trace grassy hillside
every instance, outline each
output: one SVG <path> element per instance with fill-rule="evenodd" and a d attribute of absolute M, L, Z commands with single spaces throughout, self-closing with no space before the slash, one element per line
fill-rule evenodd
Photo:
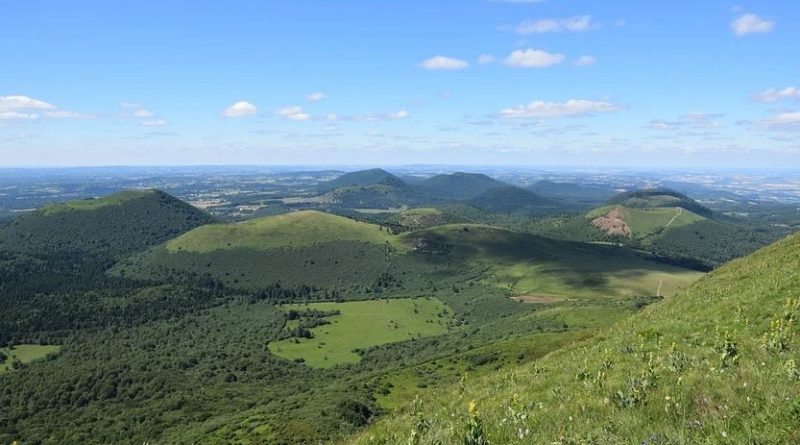
<path fill-rule="evenodd" d="M 395 291 L 410 295 L 428 290 L 436 283 L 458 282 L 472 276 L 481 276 L 482 282 L 510 293 L 538 292 L 580 296 L 609 296 L 656 295 L 661 283 L 663 296 L 697 278 L 697 273 L 645 259 L 626 250 L 613 247 L 556 241 L 483 225 L 448 225 L 395 236 L 378 226 L 320 212 L 306 211 L 248 221 L 243 223 L 210 225 L 198 228 L 161 246 L 130 258 L 114 268 L 113 273 L 120 276 L 160 280 L 168 280 L 180 275 L 211 276 L 233 287 L 252 289 L 267 286 L 278 281 L 287 285 L 309 285 L 324 288 L 333 288 L 355 295 L 367 289 L 373 292 Z"/>
<path fill-rule="evenodd" d="M 619 243 L 638 249 L 650 251 L 662 256 L 673 258 L 681 262 L 691 262 L 704 267 L 712 267 L 748 254 L 776 240 L 779 232 L 767 230 L 756 231 L 729 218 L 719 218 L 710 210 L 685 195 L 665 189 L 655 189 L 623 193 L 613 198 L 605 205 L 597 208 L 582 216 L 572 217 L 557 217 L 535 221 L 531 230 L 542 235 L 563 239 L 587 242 L 606 242 Z"/>
<path fill-rule="evenodd" d="M 470 224 L 464 224 L 444 226 L 403 235 L 408 244 L 415 243 L 417 255 L 434 259 L 444 257 L 453 264 L 465 264 L 482 271 L 483 282 L 505 290 L 511 295 L 537 294 L 558 295 L 572 297 L 592 297 L 646 295 L 656 295 L 661 287 L 660 295 L 668 295 L 689 284 L 701 275 L 695 272 L 647 260 L 636 254 L 618 247 L 558 241 L 527 234 L 517 233 L 494 227 Z"/>
<path fill-rule="evenodd" d="M 713 212 L 709 209 L 686 195 L 669 189 L 646 189 L 622 193 L 610 199 L 608 203 L 614 205 L 621 205 L 630 208 L 647 208 L 676 207 L 681 208 L 702 216 L 709 218 L 713 216 Z"/>
<path fill-rule="evenodd" d="M 125 191 L 102 198 L 82 200 L 48 205 L 39 210 L 22 215 L 0 227 L 0 251 L 21 252 L 36 255 L 45 255 L 67 252 L 99 252 L 113 254 L 120 254 L 143 249 L 160 243 L 212 220 L 207 214 L 171 196 L 156 190 L 142 191 Z"/>
<path fill-rule="evenodd" d="M 800 442 L 800 340 L 798 336 L 800 269 L 800 235 L 795 235 L 748 257 L 737 260 L 706 276 L 690 288 L 585 341 L 560 350 L 524 366 L 482 378 L 466 378 L 458 385 L 429 395 L 412 404 L 409 400 L 403 413 L 380 421 L 348 442 L 356 444 L 514 444 L 547 443 L 647 444 L 744 443 L 783 444 Z"/>
<path fill-rule="evenodd" d="M 298 247 L 337 241 L 355 241 L 381 245 L 392 241 L 392 236 L 380 230 L 377 226 L 322 212 L 312 211 L 299 211 L 276 216 L 248 220 L 240 223 L 207 225 L 196 229 L 166 243 L 166 249 L 170 252 L 182 251 L 186 252 L 205 253 L 217 250 L 248 249 L 267 250 L 282 247 Z"/>

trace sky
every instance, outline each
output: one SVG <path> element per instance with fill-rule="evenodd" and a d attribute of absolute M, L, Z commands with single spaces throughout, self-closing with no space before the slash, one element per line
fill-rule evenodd
<path fill-rule="evenodd" d="M 458 0 L 394 0 L 136 1 L 28 1 L 0 2 L 0 166 L 193 165 L 207 164 L 334 165 L 469 164 L 480 165 L 785 168 L 800 164 L 800 1 L 734 1 Z"/>

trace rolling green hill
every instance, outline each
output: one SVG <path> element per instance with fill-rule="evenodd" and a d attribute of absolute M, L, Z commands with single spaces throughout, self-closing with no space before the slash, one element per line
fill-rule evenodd
<path fill-rule="evenodd" d="M 610 242 L 622 244 L 680 260 L 699 261 L 708 266 L 716 266 L 732 259 L 746 255 L 774 241 L 775 234 L 765 231 L 757 231 L 728 219 L 717 218 L 713 212 L 685 195 L 664 189 L 656 189 L 623 193 L 613 198 L 605 205 L 597 208 L 584 215 L 571 218 L 557 218 L 536 222 L 533 232 L 562 239 L 590 242 Z"/>
<path fill-rule="evenodd" d="M 411 292 L 423 291 L 442 279 L 456 282 L 462 277 L 481 276 L 486 284 L 512 292 L 539 292 L 578 296 L 656 295 L 660 280 L 664 282 L 662 296 L 696 279 L 696 273 L 651 261 L 623 249 L 605 246 L 557 241 L 483 225 L 448 225 L 395 236 L 375 225 L 315 211 L 304 211 L 232 224 L 217 224 L 200 227 L 160 246 L 130 258 L 115 267 L 112 273 L 118 276 L 162 280 L 181 275 L 214 277 L 230 286 L 249 289 L 267 286 L 278 281 L 288 285 L 306 285 L 358 292 L 367 287 L 374 291 L 391 288 Z"/>
<path fill-rule="evenodd" d="M 518 187 L 510 186 L 504 186 L 490 189 L 466 201 L 467 204 L 482 210 L 494 213 L 515 214 L 523 216 L 539 215 L 552 212 L 560 206 L 555 202 L 531 192 Z"/>
<path fill-rule="evenodd" d="M 375 169 L 363 170 L 354 172 L 346 173 L 339 177 L 329 181 L 319 184 L 318 189 L 323 192 L 330 191 L 342 187 L 367 186 L 380 184 L 394 187 L 403 188 L 407 185 L 398 177 L 380 168 Z"/>
<path fill-rule="evenodd" d="M 145 191 L 125 191 L 101 198 L 73 201 L 62 204 L 51 204 L 31 213 L 23 214 L 0 227 L 0 251 L 24 253 L 34 255 L 49 255 L 57 253 L 87 252 L 117 255 L 143 249 L 158 244 L 189 230 L 212 221 L 209 215 L 161 191 L 149 190 Z"/>
<path fill-rule="evenodd" d="M 463 444 L 595 443 L 695 444 L 700 443 L 741 444 L 745 443 L 784 444 L 800 442 L 800 340 L 798 336 L 800 269 L 800 235 L 795 235 L 742 259 L 731 262 L 698 281 L 691 287 L 594 336 L 523 366 L 480 378 L 465 377 L 460 384 L 433 392 L 413 403 L 408 399 L 406 409 L 377 423 L 347 442 L 362 445 L 409 443 L 450 445 Z"/>
<path fill-rule="evenodd" d="M 417 184 L 416 187 L 420 192 L 428 196 L 441 199 L 463 200 L 475 197 L 493 188 L 506 186 L 508 185 L 483 174 L 457 172 L 452 174 L 440 174 L 427 179 Z"/>
<path fill-rule="evenodd" d="M 610 199 L 608 203 L 612 205 L 621 205 L 628 208 L 637 208 L 641 209 L 658 208 L 682 208 L 698 215 L 708 218 L 713 217 L 713 212 L 708 208 L 697 202 L 684 194 L 668 189 L 645 189 L 622 193 Z"/>

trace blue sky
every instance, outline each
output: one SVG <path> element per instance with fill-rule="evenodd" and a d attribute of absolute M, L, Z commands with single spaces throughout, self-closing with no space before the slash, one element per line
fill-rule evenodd
<path fill-rule="evenodd" d="M 148 1 L 134 2 L 32 0 L 0 4 L 0 166 L 234 164 L 488 164 L 610 166 L 783 167 L 800 165 L 800 5 L 791 1 L 728 1 L 616 2 L 553 0 L 363 1 Z"/>

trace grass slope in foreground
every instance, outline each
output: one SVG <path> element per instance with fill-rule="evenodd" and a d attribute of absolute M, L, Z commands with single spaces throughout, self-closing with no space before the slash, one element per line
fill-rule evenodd
<path fill-rule="evenodd" d="M 736 260 L 711 273 L 684 292 L 655 305 L 584 342 L 578 343 L 524 366 L 485 378 L 463 381 L 460 385 L 425 397 L 404 412 L 377 423 L 351 440 L 355 444 L 461 444 L 468 443 L 519 444 L 541 443 L 564 444 L 787 444 L 800 442 L 800 340 L 797 327 L 800 314 L 800 235 L 795 235 L 742 259 Z"/>
<path fill-rule="evenodd" d="M 334 302 L 285 305 L 281 307 L 287 311 L 293 310 L 302 311 L 311 309 L 326 312 L 337 311 L 341 314 L 326 317 L 330 324 L 325 324 L 311 329 L 314 338 L 293 338 L 270 343 L 269 348 L 273 354 L 291 360 L 301 359 L 311 367 L 326 368 L 341 364 L 357 363 L 362 357 L 353 350 L 359 349 L 364 350 L 374 346 L 443 334 L 447 332 L 452 312 L 438 299 L 414 299 L 373 300 L 338 303 Z"/>

